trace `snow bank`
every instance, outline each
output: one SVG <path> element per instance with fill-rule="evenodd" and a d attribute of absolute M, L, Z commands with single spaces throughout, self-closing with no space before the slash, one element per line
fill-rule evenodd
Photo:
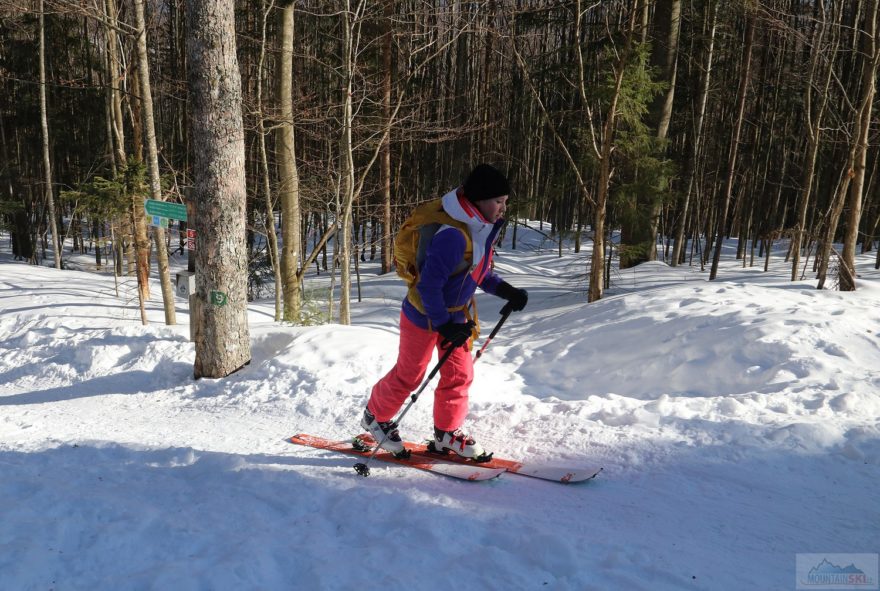
<path fill-rule="evenodd" d="M 512 317 L 477 365 L 468 427 L 488 448 L 506 456 L 606 468 L 599 479 L 570 487 L 508 475 L 483 484 L 460 482 L 399 467 L 375 465 L 370 479 L 356 477 L 351 458 L 293 447 L 282 440 L 300 430 L 339 439 L 354 434 L 371 385 L 395 362 L 400 283 L 364 264 L 363 303 L 353 306 L 354 326 L 291 327 L 271 323 L 271 301 L 251 306 L 252 364 L 225 380 L 191 380 L 194 351 L 188 340 L 186 301 L 178 300 L 178 327 L 164 327 L 159 302 L 150 302 L 150 326 L 141 326 L 128 279 L 117 297 L 111 277 L 0 262 L 0 576 L 3 589 L 348 589 L 366 585 L 408 589 L 713 589 L 793 587 L 796 552 L 877 552 L 880 515 L 875 493 L 880 455 L 880 276 L 864 258 L 859 292 L 816 291 L 811 282 L 788 283 L 782 262 L 768 274 L 737 268 L 732 260 L 714 283 L 694 270 L 649 263 L 616 275 L 605 300 L 584 303 L 586 254 L 557 257 L 554 248 L 539 248 L 540 236 L 520 230 L 521 249 L 500 251 L 497 269 L 513 284 L 530 289 L 530 306 Z M 430 387 L 403 422 L 403 435 L 414 440 L 431 433 Z M 484 294 L 478 299 L 486 334 L 496 320 L 500 302 Z M 309 279 L 320 290 L 327 277 Z"/>

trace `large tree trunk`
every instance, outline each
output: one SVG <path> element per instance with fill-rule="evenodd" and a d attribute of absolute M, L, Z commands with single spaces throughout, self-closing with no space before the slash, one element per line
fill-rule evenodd
<path fill-rule="evenodd" d="M 301 222 L 299 195 L 299 179 L 295 156 L 295 142 L 292 99 L 293 81 L 294 4 L 281 7 L 281 40 L 282 48 L 278 63 L 280 122 L 276 142 L 280 185 L 279 194 L 282 216 L 282 246 L 281 265 L 284 301 L 283 306 L 283 319 L 294 323 L 299 320 L 302 299 L 298 271 L 300 260 Z"/>
<path fill-rule="evenodd" d="M 194 224 L 199 241 L 196 253 L 196 294 L 192 296 L 195 350 L 194 377 L 225 377 L 250 362 L 251 356 L 247 315 L 247 260 L 245 240 L 246 204 L 244 135 L 241 106 L 242 102 L 241 85 L 235 39 L 234 0 L 190 0 L 187 4 L 187 45 L 189 92 L 192 112 L 191 135 L 193 146 L 193 178 Z"/>
<path fill-rule="evenodd" d="M 150 80 L 147 50 L 146 28 L 144 12 L 144 0 L 135 0 L 135 25 L 138 30 L 137 45 L 143 124 L 147 150 L 147 166 L 151 199 L 161 201 L 162 197 L 157 145 L 153 112 L 152 93 Z M 163 301 L 165 320 L 167 325 L 176 325 L 175 300 L 175 293 L 171 284 L 168 253 L 166 245 L 165 230 L 161 227 L 154 227 L 154 236 L 156 245 L 158 268 Z"/>
<path fill-rule="evenodd" d="M 40 0 L 39 9 L 39 41 L 40 113 L 45 190 L 45 195 L 49 220 L 49 230 L 52 235 L 52 245 L 54 257 L 54 265 L 56 269 L 61 269 L 62 264 L 61 257 L 61 245 L 57 225 L 52 178 L 47 110 L 46 85 L 45 29 L 44 8 L 44 1 Z"/>

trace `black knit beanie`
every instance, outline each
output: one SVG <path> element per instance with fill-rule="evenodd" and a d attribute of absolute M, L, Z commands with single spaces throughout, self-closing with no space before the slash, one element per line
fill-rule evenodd
<path fill-rule="evenodd" d="M 466 198 L 472 202 L 490 199 L 510 194 L 511 189 L 508 181 L 504 174 L 489 164 L 478 164 L 470 173 L 464 183 L 463 190 Z"/>

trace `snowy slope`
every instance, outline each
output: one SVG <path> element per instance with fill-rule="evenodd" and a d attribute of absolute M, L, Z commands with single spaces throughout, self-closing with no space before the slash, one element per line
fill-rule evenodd
<path fill-rule="evenodd" d="M 289 327 L 272 323 L 271 301 L 251 306 L 252 364 L 228 379 L 191 381 L 194 350 L 188 340 L 186 301 L 178 300 L 178 327 L 163 326 L 158 285 L 149 313 L 152 324 L 141 326 L 129 279 L 116 294 L 112 276 L 25 266 L 2 254 L 0 268 L 0 589 L 345 589 L 386 586 L 396 589 L 793 589 L 796 553 L 879 551 L 880 513 L 876 491 L 880 459 L 880 276 L 867 257 L 860 261 L 860 290 L 853 293 L 814 290 L 814 282 L 790 283 L 782 260 L 767 275 L 730 259 L 714 283 L 696 270 L 653 263 L 617 274 L 605 300 L 587 305 L 583 292 L 588 253 L 560 257 L 525 232 L 519 250 L 499 252 L 498 271 L 532 296 L 525 312 L 513 315 L 477 365 L 468 428 L 491 450 L 518 458 L 606 468 L 598 479 L 569 487 L 508 475 L 487 483 L 462 482 L 378 463 L 367 480 L 353 473 L 354 459 L 291 446 L 282 439 L 300 430 L 339 439 L 353 435 L 370 387 L 395 361 L 401 283 L 364 265 L 363 302 L 353 305 L 354 326 Z M 406 418 L 401 430 L 406 438 L 419 439 L 431 431 L 430 387 Z M 484 294 L 479 301 L 487 334 L 502 303 Z"/>

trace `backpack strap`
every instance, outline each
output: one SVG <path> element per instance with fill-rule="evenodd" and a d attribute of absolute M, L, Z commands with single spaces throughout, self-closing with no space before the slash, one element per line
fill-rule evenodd
<path fill-rule="evenodd" d="M 407 297 L 411 304 L 422 314 L 427 314 L 416 286 L 419 280 L 418 271 L 424 261 L 427 249 L 434 235 L 445 225 L 459 230 L 464 237 L 466 246 L 463 258 L 452 271 L 450 276 L 456 275 L 469 270 L 472 264 L 473 250 L 472 240 L 467 225 L 452 218 L 447 213 L 440 211 L 434 217 L 435 221 L 424 223 L 416 230 L 419 236 L 414 265 L 415 270 L 411 279 L 407 281 L 408 285 Z M 464 307 L 457 307 L 454 311 L 458 311 Z"/>

